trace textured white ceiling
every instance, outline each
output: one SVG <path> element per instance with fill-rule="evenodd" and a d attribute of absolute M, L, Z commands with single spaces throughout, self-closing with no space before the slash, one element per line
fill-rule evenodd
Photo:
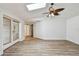
<path fill-rule="evenodd" d="M 41 13 L 43 13 L 48 11 L 49 4 L 47 4 L 45 8 L 37 9 L 38 10 L 28 11 L 27 7 L 26 9 L 26 5 L 31 4 L 32 3 L 0 3 L 0 8 L 5 10 L 10 13 L 11 13 L 16 16 L 23 20 L 31 22 L 31 21 L 35 22 L 37 18 L 46 17 L 46 16 Z M 72 17 L 77 16 L 79 15 L 79 4 L 77 3 L 55 3 L 55 7 L 58 8 L 63 7 L 61 8 L 65 8 L 65 10 L 61 12 L 60 11 L 60 15 L 56 17 L 58 18 L 67 19 Z"/>

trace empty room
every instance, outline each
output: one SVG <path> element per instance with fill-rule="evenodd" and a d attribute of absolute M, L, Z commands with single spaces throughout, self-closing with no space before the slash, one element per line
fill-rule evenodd
<path fill-rule="evenodd" d="M 3 56 L 79 56 L 79 3 L 0 3 L 0 55 Z"/>

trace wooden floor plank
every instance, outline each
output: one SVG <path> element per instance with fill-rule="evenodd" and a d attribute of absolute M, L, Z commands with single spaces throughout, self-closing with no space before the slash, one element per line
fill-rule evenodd
<path fill-rule="evenodd" d="M 43 40 L 35 38 L 28 37 L 28 39 L 27 37 L 24 41 L 16 43 L 16 44 L 5 50 L 3 56 L 79 56 L 79 45 L 73 43 L 65 40 Z"/>

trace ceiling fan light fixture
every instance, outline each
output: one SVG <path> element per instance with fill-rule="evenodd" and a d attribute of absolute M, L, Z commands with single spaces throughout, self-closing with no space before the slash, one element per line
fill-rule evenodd
<path fill-rule="evenodd" d="M 54 16 L 53 12 L 51 15 L 52 16 Z"/>
<path fill-rule="evenodd" d="M 52 12 L 52 14 L 47 15 L 47 17 L 54 17 L 55 16 Z"/>

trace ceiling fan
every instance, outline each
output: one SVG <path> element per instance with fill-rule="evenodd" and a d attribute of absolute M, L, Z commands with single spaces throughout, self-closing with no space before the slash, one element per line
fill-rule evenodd
<path fill-rule="evenodd" d="M 62 11 L 66 8 L 60 8 L 56 9 L 53 7 L 54 3 L 51 3 L 51 6 L 49 8 L 49 12 L 46 12 L 42 14 L 47 14 L 47 17 L 52 16 L 58 16 L 60 14 L 58 13 Z"/>

